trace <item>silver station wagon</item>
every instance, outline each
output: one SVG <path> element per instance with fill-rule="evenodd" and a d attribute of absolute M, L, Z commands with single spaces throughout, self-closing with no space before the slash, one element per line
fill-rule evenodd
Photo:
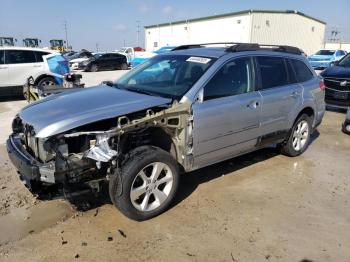
<path fill-rule="evenodd" d="M 292 157 L 300 155 L 307 149 L 312 132 L 321 122 L 325 111 L 324 84 L 311 67 L 302 51 L 297 48 L 288 46 L 264 46 L 256 44 L 222 43 L 222 45 L 206 44 L 180 46 L 168 53 L 156 56 L 133 69 L 115 82 L 108 82 L 103 86 L 63 92 L 29 105 L 21 110 L 13 121 L 13 132 L 6 143 L 10 159 L 19 171 L 20 177 L 29 189 L 36 192 L 52 184 L 73 190 L 84 185 L 97 189 L 101 181 L 108 181 L 111 200 L 122 213 L 133 220 L 146 220 L 158 215 L 168 208 L 178 190 L 180 174 L 208 166 L 224 160 L 272 145 L 278 145 L 282 153 Z"/>

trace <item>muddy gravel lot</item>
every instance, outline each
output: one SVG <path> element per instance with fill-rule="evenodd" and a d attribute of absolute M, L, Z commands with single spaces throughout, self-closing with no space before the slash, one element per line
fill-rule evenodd
<path fill-rule="evenodd" d="M 350 136 L 344 134 L 339 130 L 345 117 L 344 112 L 327 111 L 322 124 L 314 134 L 310 147 L 302 156 L 291 158 L 280 155 L 275 148 L 269 148 L 196 171 L 182 176 L 179 193 L 173 206 L 165 214 L 145 222 L 137 222 L 129 220 L 116 210 L 103 193 L 99 197 L 99 201 L 95 201 L 95 196 L 85 195 L 70 202 L 56 195 L 39 200 L 29 193 L 19 180 L 16 171 L 9 162 L 4 143 L 10 131 L 11 121 L 16 112 L 27 103 L 22 100 L 11 99 L 0 102 L 0 261 L 177 261 L 350 261 Z M 89 86 L 104 80 L 117 78 L 122 72 L 113 71 L 85 74 L 83 79 Z"/>

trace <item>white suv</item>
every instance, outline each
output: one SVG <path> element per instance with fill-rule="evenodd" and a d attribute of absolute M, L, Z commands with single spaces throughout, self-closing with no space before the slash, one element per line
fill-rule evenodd
<path fill-rule="evenodd" d="M 29 77 L 33 77 L 36 85 L 53 85 L 58 83 L 53 74 L 45 64 L 43 56 L 55 53 L 57 51 L 36 48 L 16 47 L 0 47 L 0 97 L 3 96 L 21 94 L 23 85 L 24 85 Z"/>

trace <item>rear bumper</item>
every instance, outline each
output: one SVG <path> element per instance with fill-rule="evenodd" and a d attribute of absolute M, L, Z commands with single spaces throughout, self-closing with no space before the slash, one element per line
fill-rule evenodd
<path fill-rule="evenodd" d="M 332 61 L 309 61 L 310 65 L 315 69 L 320 68 L 328 68 L 331 64 Z"/>

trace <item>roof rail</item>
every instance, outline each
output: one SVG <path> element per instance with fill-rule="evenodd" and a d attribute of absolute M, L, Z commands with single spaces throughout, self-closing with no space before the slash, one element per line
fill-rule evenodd
<path fill-rule="evenodd" d="M 259 44 L 253 43 L 238 43 L 236 44 L 231 46 L 226 49 L 227 52 L 234 52 L 251 51 L 255 51 L 260 49 L 260 48 Z"/>
<path fill-rule="evenodd" d="M 237 44 L 239 43 L 231 42 L 215 42 L 211 43 L 207 43 L 195 44 L 182 45 L 177 47 L 173 49 L 172 50 L 172 51 L 183 50 L 195 48 L 201 48 L 210 45 L 230 45 Z"/>
<path fill-rule="evenodd" d="M 217 42 L 215 43 L 208 43 L 196 44 L 182 45 L 175 48 L 171 51 L 183 50 L 195 48 L 202 48 L 209 45 L 231 45 L 225 49 L 228 52 L 235 52 L 252 51 L 256 51 L 263 50 L 268 51 L 283 52 L 301 55 L 305 53 L 300 49 L 296 47 L 285 45 L 260 45 L 256 43 L 250 43 L 228 42 Z"/>

